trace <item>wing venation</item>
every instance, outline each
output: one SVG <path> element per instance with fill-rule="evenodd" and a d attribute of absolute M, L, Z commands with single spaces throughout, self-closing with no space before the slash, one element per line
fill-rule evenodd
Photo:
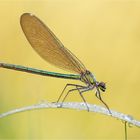
<path fill-rule="evenodd" d="M 62 69 L 75 73 L 80 73 L 85 71 L 86 70 L 85 67 L 79 59 L 67 49 L 66 49 L 60 41 L 46 25 L 35 16 L 28 13 L 26 13 L 21 16 L 21 20 L 20 21 L 22 29 L 27 39 L 30 43 L 34 50 L 44 59 L 51 64 L 52 64 Z"/>

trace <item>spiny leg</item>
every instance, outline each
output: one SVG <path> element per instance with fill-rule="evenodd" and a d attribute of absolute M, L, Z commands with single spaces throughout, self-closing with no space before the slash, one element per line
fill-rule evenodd
<path fill-rule="evenodd" d="M 83 95 L 81 94 L 84 92 L 88 91 L 89 89 L 87 87 L 87 90 L 82 91 L 81 92 L 79 88 L 77 88 L 81 97 L 83 100 L 87 108 L 88 113 L 89 112 L 89 108 L 85 99 Z M 83 89 L 84 89 L 84 88 L 83 87 Z M 86 88 L 85 87 L 85 89 L 86 89 Z"/>
<path fill-rule="evenodd" d="M 78 90 L 79 94 L 83 100 L 86 106 L 88 111 L 89 111 L 89 108 L 85 99 L 83 95 L 81 94 L 84 92 L 88 91 L 90 89 L 87 87 L 79 85 L 75 85 L 76 88 L 74 89 L 69 90 L 65 96 L 62 101 L 62 105 L 63 103 L 70 92 L 77 90 Z M 81 90 L 82 90 L 82 91 L 81 92 Z"/>
<path fill-rule="evenodd" d="M 79 93 L 79 89 L 82 89 L 86 87 L 79 85 L 74 85 L 74 84 L 72 85 L 76 87 L 76 88 L 69 90 L 66 94 L 62 101 L 62 104 L 64 102 L 69 93 L 73 91 L 78 90 Z M 78 89 L 78 87 L 79 87 L 79 88 Z"/>
<path fill-rule="evenodd" d="M 58 103 L 62 96 L 64 92 L 68 86 L 75 86 L 76 87 L 77 86 L 83 88 L 81 87 L 85 87 L 84 86 L 73 84 L 66 84 L 66 85 L 60 95 L 57 101 L 57 103 Z"/>
<path fill-rule="evenodd" d="M 98 99 L 105 105 L 108 110 L 110 114 L 112 114 L 107 104 L 102 100 L 99 89 L 97 87 L 96 90 L 97 88 L 96 94 L 95 94 Z"/>
<path fill-rule="evenodd" d="M 70 92 L 78 90 L 79 89 L 76 88 L 69 90 L 66 94 L 62 101 L 62 105 L 63 103 Z"/>
<path fill-rule="evenodd" d="M 71 85 L 76 87 L 76 88 L 69 90 L 65 96 L 62 101 L 62 102 L 61 106 L 70 92 L 78 90 L 79 94 L 83 100 L 85 104 L 87 107 L 87 108 L 89 112 L 89 108 L 84 97 L 83 96 L 81 91 L 80 90 L 87 88 L 87 87 L 79 85 L 75 85 L 73 84 Z M 85 91 L 85 90 L 84 89 L 84 91 Z"/>

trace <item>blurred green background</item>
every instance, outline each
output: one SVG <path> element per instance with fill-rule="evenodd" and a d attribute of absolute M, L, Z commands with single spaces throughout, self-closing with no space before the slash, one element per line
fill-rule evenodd
<path fill-rule="evenodd" d="M 140 37 L 140 1 L 132 0 L 60 0 L 0 0 L 0 61 L 10 63 L 22 65 L 57 72 L 66 73 L 66 72 L 50 65 L 40 58 L 27 41 L 21 29 L 19 21 L 21 14 L 28 12 L 32 13 L 39 17 L 56 35 L 63 43 L 70 50 L 84 63 L 87 68 L 96 75 L 97 80 L 106 82 L 107 86 L 106 93 L 102 95 L 103 98 L 109 106 L 112 109 L 135 116 L 135 118 L 140 120 Z M 104 140 L 108 139 L 113 140 L 124 140 L 124 124 L 119 120 L 99 114 L 82 111 L 58 109 L 45 109 L 43 110 L 30 111 L 13 115 L 0 119 L 0 139 L 30 139 L 67 140 L 65 139 L 74 140 L 80 139 L 89 140 L 93 139 L 100 140 Z M 67 80 L 40 76 L 4 69 L 0 69 L 0 113 L 5 112 L 14 108 L 35 104 L 41 102 L 41 100 L 56 101 L 66 83 L 82 83 L 79 81 Z M 129 140 L 135 139 L 140 139 L 140 129 L 134 126 L 128 129 L 128 136 Z M 83 94 L 89 103 L 103 105 L 95 96 L 94 91 Z M 82 101 L 78 94 L 75 91 L 66 101 Z"/>

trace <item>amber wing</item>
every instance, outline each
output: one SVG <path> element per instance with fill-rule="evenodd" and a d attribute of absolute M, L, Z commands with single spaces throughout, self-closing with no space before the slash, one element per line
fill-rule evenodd
<path fill-rule="evenodd" d="M 42 21 L 35 16 L 29 13 L 26 13 L 22 15 L 20 21 L 22 29 L 26 37 L 36 52 L 44 59 L 48 62 L 60 68 L 74 73 L 78 73 L 85 72 L 86 68 L 85 67 L 79 59 L 67 49 L 66 49 L 56 36 L 53 33 Z"/>

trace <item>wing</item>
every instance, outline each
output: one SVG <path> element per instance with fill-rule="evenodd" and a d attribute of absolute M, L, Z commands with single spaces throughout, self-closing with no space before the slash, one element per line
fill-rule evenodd
<path fill-rule="evenodd" d="M 63 46 L 63 45 L 59 40 L 47 26 L 35 16 L 31 14 L 27 13 L 26 13 L 21 16 L 20 23 L 23 31 L 27 39 L 30 43 L 34 50 L 45 60 L 51 64 L 52 64 L 60 68 L 74 73 L 78 73 L 85 72 L 86 68 L 85 67 L 78 58 L 67 49 Z"/>

